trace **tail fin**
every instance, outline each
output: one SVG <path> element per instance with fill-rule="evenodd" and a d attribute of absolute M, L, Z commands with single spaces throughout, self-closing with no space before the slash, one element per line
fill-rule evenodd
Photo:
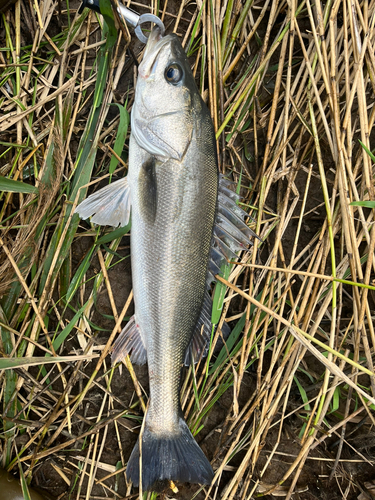
<path fill-rule="evenodd" d="M 181 433 L 177 435 L 173 434 L 160 436 L 154 433 L 147 427 L 147 421 L 144 429 L 142 443 L 142 488 L 144 491 L 152 489 L 152 486 L 159 481 L 165 480 L 169 480 L 202 484 L 210 484 L 214 476 L 212 467 L 192 435 L 183 417 L 180 417 L 179 426 Z M 131 480 L 134 486 L 139 486 L 139 440 L 133 450 L 128 463 L 126 474 L 128 480 Z"/>

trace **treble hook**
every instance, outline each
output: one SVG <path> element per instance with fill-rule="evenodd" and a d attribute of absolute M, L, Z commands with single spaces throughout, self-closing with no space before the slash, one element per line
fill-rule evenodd
<path fill-rule="evenodd" d="M 128 8 L 121 4 L 119 4 L 118 13 L 123 17 L 127 24 L 135 29 L 135 33 L 138 39 L 143 43 L 147 43 L 147 37 L 143 33 L 141 27 L 142 23 L 150 22 L 154 23 L 160 28 L 161 32 L 161 36 L 163 36 L 165 32 L 165 28 L 163 22 L 157 16 L 148 13 L 140 15 L 134 11 Z M 83 10 L 86 7 L 96 12 L 101 14 L 99 3 L 99 0 L 82 0 L 82 4 L 79 8 L 78 13 L 80 14 Z"/>

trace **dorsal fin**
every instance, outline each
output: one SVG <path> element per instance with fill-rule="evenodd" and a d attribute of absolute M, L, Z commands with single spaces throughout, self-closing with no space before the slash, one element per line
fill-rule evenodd
<path fill-rule="evenodd" d="M 222 264 L 237 258 L 236 252 L 247 249 L 252 243 L 251 239 L 254 237 L 261 239 L 245 223 L 244 218 L 249 216 L 246 212 L 239 207 L 236 203 L 240 197 L 236 193 L 227 188 L 232 182 L 220 175 L 219 179 L 218 202 L 212 241 L 211 253 L 209 262 L 207 280 L 208 285 L 214 280 L 214 276 L 219 273 L 220 267 Z"/>

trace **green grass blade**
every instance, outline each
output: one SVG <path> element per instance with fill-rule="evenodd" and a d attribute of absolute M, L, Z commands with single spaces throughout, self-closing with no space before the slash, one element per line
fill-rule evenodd
<path fill-rule="evenodd" d="M 235 43 L 237 38 L 239 35 L 244 22 L 247 16 L 249 10 L 254 0 L 247 0 L 242 10 L 238 20 L 234 28 L 232 33 L 227 47 L 224 53 L 222 50 L 222 54 L 224 54 L 223 61 L 224 65 Z M 222 41 L 222 47 L 225 46 L 227 36 L 227 32 L 225 38 Z"/>
<path fill-rule="evenodd" d="M 88 269 L 90 265 L 93 254 L 96 247 L 95 244 L 89 251 L 79 266 L 76 272 L 71 281 L 65 298 L 65 303 L 69 303 L 78 289 L 82 282 L 84 276 Z"/>
<path fill-rule="evenodd" d="M 366 145 L 361 142 L 361 140 L 359 140 L 359 142 L 362 147 L 366 152 L 369 156 L 374 163 L 375 161 L 375 157 L 373 153 L 368 149 Z"/>
<path fill-rule="evenodd" d="M 113 148 L 117 155 L 121 156 L 125 142 L 128 130 L 129 124 L 129 114 L 126 108 L 127 101 L 123 107 L 117 103 L 113 103 L 119 108 L 120 116 L 120 120 L 118 130 L 116 136 L 115 143 Z M 119 160 L 114 156 L 112 156 L 109 167 L 109 173 L 113 174 L 119 162 Z"/>
<path fill-rule="evenodd" d="M 354 201 L 349 204 L 353 206 L 358 206 L 368 208 L 375 208 L 375 201 Z"/>
<path fill-rule="evenodd" d="M 202 16 L 203 10 L 205 7 L 205 1 L 207 0 L 204 0 L 200 9 L 196 20 L 193 27 L 188 46 L 186 49 L 187 57 L 189 57 L 192 55 L 194 42 L 200 23 L 201 18 Z"/>
<path fill-rule="evenodd" d="M 19 461 L 20 480 L 21 487 L 24 500 L 32 500 L 30 495 L 26 480 L 24 475 L 22 467 Z"/>
<path fill-rule="evenodd" d="M 219 321 L 221 314 L 224 300 L 227 288 L 223 283 L 217 281 L 213 298 L 213 303 L 211 320 L 212 324 L 216 325 Z M 229 276 L 231 268 L 231 265 L 227 264 L 223 264 L 220 269 L 220 275 L 224 277 L 227 280 Z"/>
<path fill-rule="evenodd" d="M 53 347 L 55 351 L 55 352 L 59 349 L 62 344 L 72 331 L 79 319 L 81 318 L 84 311 L 87 306 L 87 301 L 77 312 L 74 316 L 73 318 L 54 340 L 52 342 Z"/>
<path fill-rule="evenodd" d="M 109 243 L 116 239 L 121 237 L 125 235 L 129 232 L 131 226 L 131 222 L 129 224 L 123 227 L 120 227 L 114 230 L 109 233 L 104 235 L 100 238 L 98 239 L 96 243 L 97 245 L 101 245 Z"/>
<path fill-rule="evenodd" d="M 27 184 L 23 182 L 10 179 L 0 176 L 0 191 L 18 193 L 30 194 L 33 193 L 38 193 L 38 188 L 34 186 Z"/>

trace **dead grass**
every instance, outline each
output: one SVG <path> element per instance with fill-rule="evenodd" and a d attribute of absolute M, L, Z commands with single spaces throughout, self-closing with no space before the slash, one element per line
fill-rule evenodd
<path fill-rule="evenodd" d="M 256 231 L 263 239 L 221 278 L 223 311 L 220 321 L 229 320 L 233 332 L 221 354 L 187 373 L 181 396 L 190 426 L 199 437 L 203 424 L 211 431 L 203 438 L 215 467 L 217 483 L 201 492 L 199 498 L 248 499 L 254 496 L 281 495 L 286 497 L 317 498 L 311 477 L 347 498 L 359 498 L 367 488 L 346 463 L 375 465 L 371 455 L 355 441 L 358 424 L 364 436 L 375 423 L 374 332 L 374 209 L 351 205 L 351 201 L 374 200 L 374 173 L 371 153 L 373 146 L 375 70 L 374 45 L 375 1 L 275 1 L 167 2 L 129 3 L 133 10 L 158 12 L 169 31 L 175 31 L 190 49 L 198 86 L 209 107 L 216 130 L 221 170 L 241 184 L 242 203 L 255 220 Z M 126 169 L 126 158 L 115 144 L 116 130 L 125 126 L 118 114 L 110 113 L 108 103 L 125 102 L 129 112 L 133 101 L 133 53 L 140 58 L 140 44 L 130 46 L 126 29 L 115 39 L 102 40 L 101 20 L 93 12 L 76 13 L 77 5 L 46 1 L 32 4 L 18 1 L 3 17 L 0 58 L 0 175 L 37 186 L 37 194 L 2 193 L 0 210 L 1 334 L 3 359 L 37 355 L 100 355 L 96 358 L 50 365 L 30 371 L 21 358 L 18 368 L 1 371 L 3 411 L 2 466 L 14 471 L 19 461 L 29 481 L 48 462 L 60 481 L 59 498 L 121 498 L 125 496 L 124 471 L 131 449 L 123 449 L 124 435 L 140 423 L 146 399 L 138 373 L 128 364 L 135 394 L 128 406 L 111 389 L 119 370 L 109 368 L 107 355 L 132 302 L 132 293 L 118 306 L 113 290 L 118 288 L 116 274 L 108 270 L 117 262 L 121 238 L 129 228 L 109 236 L 80 224 L 72 209 L 85 195 L 92 176 L 103 178 L 113 154 Z M 105 336 L 92 320 L 99 292 L 107 296 L 112 315 L 111 331 Z M 72 267 L 72 246 L 79 237 L 90 241 L 78 265 Z M 212 430 L 207 418 L 230 393 L 231 401 Z M 85 414 L 90 398 L 98 398 L 96 414 Z M 101 459 L 107 448 L 116 446 L 112 463 Z M 313 461 L 319 461 L 322 473 L 305 474 Z M 180 494 L 193 499 L 198 487 Z M 286 455 L 282 469 L 274 467 Z M 286 440 L 293 449 L 285 451 Z"/>

